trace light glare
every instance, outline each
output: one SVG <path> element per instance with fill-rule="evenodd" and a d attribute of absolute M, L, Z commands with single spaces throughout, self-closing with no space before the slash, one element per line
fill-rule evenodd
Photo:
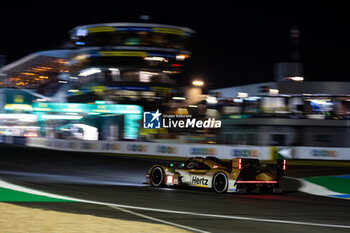
<path fill-rule="evenodd" d="M 191 83 L 195 86 L 203 86 L 204 84 L 204 82 L 199 80 L 196 80 Z"/>

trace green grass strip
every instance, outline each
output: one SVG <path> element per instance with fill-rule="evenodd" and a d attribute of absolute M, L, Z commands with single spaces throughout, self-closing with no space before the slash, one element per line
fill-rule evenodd
<path fill-rule="evenodd" d="M 335 192 L 337 192 L 345 194 L 350 194 L 350 179 L 346 178 L 338 177 L 333 177 L 325 176 L 323 177 L 314 177 L 304 178 L 304 180 L 323 186 Z"/>
<path fill-rule="evenodd" d="M 44 196 L 31 194 L 13 190 L 4 188 L 0 188 L 0 201 L 7 202 L 73 202 L 71 201 L 62 199 L 58 199 Z"/>

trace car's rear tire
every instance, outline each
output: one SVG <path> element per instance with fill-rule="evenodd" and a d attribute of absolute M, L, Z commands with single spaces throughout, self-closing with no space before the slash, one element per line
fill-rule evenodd
<path fill-rule="evenodd" d="M 164 185 L 164 172 L 162 168 L 160 167 L 154 167 L 151 172 L 150 177 L 150 182 L 152 186 L 159 187 Z"/>
<path fill-rule="evenodd" d="M 215 174 L 213 178 L 212 185 L 215 192 L 219 193 L 223 193 L 227 191 L 228 185 L 228 179 L 226 175 L 222 172 L 219 172 Z"/>

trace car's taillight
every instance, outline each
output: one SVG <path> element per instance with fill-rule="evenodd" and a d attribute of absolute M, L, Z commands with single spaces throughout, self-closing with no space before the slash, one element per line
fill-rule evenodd
<path fill-rule="evenodd" d="M 238 160 L 238 169 L 241 170 L 242 168 L 242 160 L 240 157 Z"/>
<path fill-rule="evenodd" d="M 284 158 L 283 163 L 283 171 L 287 170 L 286 169 L 286 160 Z"/>

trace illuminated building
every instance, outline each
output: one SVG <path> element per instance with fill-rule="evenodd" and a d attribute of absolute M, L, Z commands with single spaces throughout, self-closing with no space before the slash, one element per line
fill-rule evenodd
<path fill-rule="evenodd" d="M 64 102 L 93 103 L 99 99 L 111 104 L 137 104 L 142 106 L 146 109 L 162 108 L 162 104 L 171 98 L 171 94 L 177 90 L 175 75 L 181 74 L 182 66 L 191 56 L 190 47 L 190 41 L 195 32 L 188 28 L 169 25 L 142 23 L 110 23 L 106 24 L 87 25 L 75 27 L 70 31 L 71 39 L 76 47 L 70 50 L 52 50 L 33 53 L 0 69 L 0 86 L 24 89 L 30 89 L 37 93 L 50 98 L 52 102 Z M 52 98 L 55 94 L 57 98 Z"/>
<path fill-rule="evenodd" d="M 72 50 L 49 50 L 47 51 L 42 51 L 33 53 L 5 66 L 0 69 L 0 87 L 6 87 L 20 89 L 29 89 L 44 96 L 50 97 L 58 91 L 63 84 L 68 83 L 65 80 L 68 74 L 67 59 Z M 64 99 L 60 101 L 65 101 Z"/>
<path fill-rule="evenodd" d="M 286 81 L 280 82 L 261 83 L 234 87 L 211 90 L 210 94 L 219 96 L 219 101 L 223 106 L 222 111 L 221 109 L 223 126 L 220 132 L 219 139 L 222 143 L 256 145 L 287 146 L 297 145 L 302 146 L 319 146 L 350 147 L 350 143 L 347 139 L 350 135 L 349 125 L 350 111 L 350 82 L 317 82 Z"/>
<path fill-rule="evenodd" d="M 139 127 L 137 122 L 141 119 L 142 110 L 162 109 L 166 101 L 172 97 L 172 93 L 177 91 L 176 79 L 173 77 L 181 73 L 182 66 L 191 55 L 189 48 L 194 31 L 188 28 L 168 25 L 137 23 L 112 23 L 104 24 L 79 26 L 71 30 L 71 39 L 75 46 L 75 49 L 65 49 L 36 52 L 5 66 L 0 69 L 0 87 L 6 87 L 0 94 L 4 98 L 0 103 L 3 112 L 12 113 L 33 113 L 41 115 L 37 118 L 40 125 L 39 136 L 48 136 L 43 130 L 54 129 L 60 126 L 61 132 L 68 129 L 62 124 L 83 126 L 81 121 L 97 128 L 99 132 L 99 139 L 106 140 L 123 139 L 137 139 Z M 54 104 L 69 102 L 69 107 L 77 106 L 77 108 L 63 108 L 61 104 L 56 108 L 47 108 L 41 111 L 31 106 L 42 105 L 54 106 Z M 132 112 L 129 108 L 137 108 L 137 112 Z M 30 101 L 25 101 L 29 93 Z M 17 100 L 17 96 L 21 96 L 21 101 Z M 118 108 L 127 108 L 119 111 Z M 3 120 L 8 122 L 7 117 Z M 19 95 L 16 91 L 20 91 Z"/>
<path fill-rule="evenodd" d="M 210 93 L 219 97 L 220 103 L 224 105 L 221 111 L 223 126 L 219 134 L 219 141 L 226 144 L 284 146 L 305 146 L 350 147 L 350 143 L 347 139 L 350 135 L 349 121 L 350 113 L 350 82 L 313 82 L 305 81 L 303 75 L 303 65 L 300 61 L 299 46 L 299 28 L 292 28 L 290 32 L 291 46 L 290 61 L 275 64 L 275 82 L 259 83 L 211 90 Z"/>
<path fill-rule="evenodd" d="M 79 26 L 71 30 L 71 38 L 77 48 L 72 54 L 69 63 L 71 90 L 76 90 L 68 92 L 68 102 L 93 102 L 97 100 L 103 100 L 112 103 L 138 103 L 146 109 L 153 109 L 158 108 L 171 97 L 171 93 L 176 91 L 176 80 L 172 77 L 181 72 L 182 65 L 191 55 L 189 48 L 190 40 L 194 33 L 191 29 L 177 26 L 143 23 L 112 23 L 108 24 L 100 24 Z"/>

